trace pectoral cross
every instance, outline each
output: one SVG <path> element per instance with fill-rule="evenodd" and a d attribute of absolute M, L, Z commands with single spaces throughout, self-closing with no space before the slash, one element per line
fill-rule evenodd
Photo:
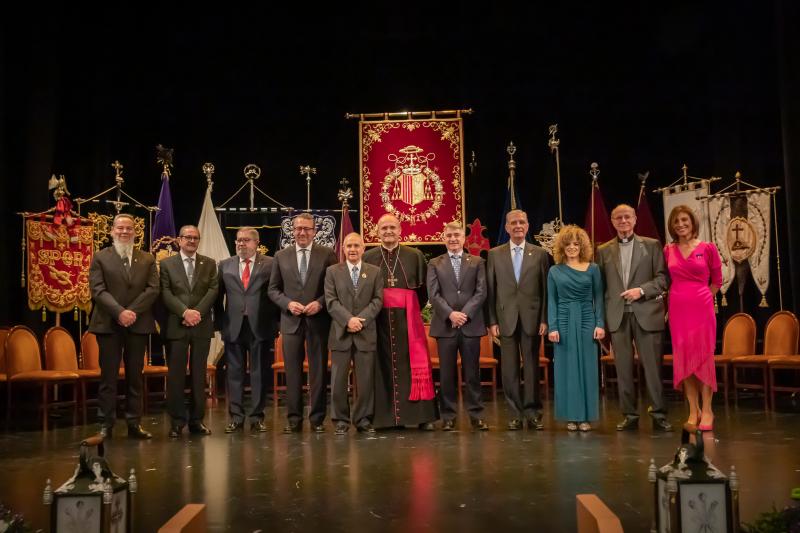
<path fill-rule="evenodd" d="M 387 281 L 390 287 L 394 287 L 396 283 L 398 280 L 394 277 L 394 273 L 392 272 L 388 272 L 389 276 L 387 279 Z"/>

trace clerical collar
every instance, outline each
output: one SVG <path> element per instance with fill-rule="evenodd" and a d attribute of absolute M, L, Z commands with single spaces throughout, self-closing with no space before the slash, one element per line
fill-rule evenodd
<path fill-rule="evenodd" d="M 617 239 L 620 244 L 627 244 L 632 242 L 634 238 L 634 234 L 629 235 L 631 236 L 625 237 L 620 237 L 619 234 Z"/>
<path fill-rule="evenodd" d="M 399 244 L 395 245 L 392 249 L 388 248 L 381 244 L 381 249 L 386 251 L 388 253 L 393 253 L 399 250 L 400 245 Z"/>

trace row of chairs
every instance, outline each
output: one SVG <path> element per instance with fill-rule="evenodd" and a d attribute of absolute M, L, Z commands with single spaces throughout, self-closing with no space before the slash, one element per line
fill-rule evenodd
<path fill-rule="evenodd" d="M 728 319 L 723 329 L 721 352 L 714 357 L 719 383 L 722 387 L 725 401 L 729 399 L 729 388 L 732 380 L 734 399 L 738 400 L 739 390 L 762 391 L 765 408 L 775 407 L 775 394 L 781 392 L 795 393 L 800 392 L 800 380 L 796 377 L 783 374 L 800 372 L 800 354 L 798 354 L 798 337 L 800 330 L 797 317 L 789 311 L 778 311 L 769 318 L 764 331 L 763 349 L 761 354 L 756 354 L 756 323 L 751 315 L 744 313 L 737 313 Z M 609 353 L 601 357 L 601 368 L 602 384 L 604 388 L 616 380 L 609 376 L 608 369 L 614 365 L 613 346 Z M 663 380 L 665 385 L 672 386 L 672 372 L 673 356 L 667 353 L 663 360 L 665 368 Z M 639 381 L 640 367 L 638 363 L 638 355 L 635 354 L 636 374 Z"/>
<path fill-rule="evenodd" d="M 43 428 L 47 429 L 49 410 L 54 407 L 73 407 L 73 423 L 75 423 L 78 408 L 82 409 L 82 420 L 86 423 L 88 405 L 96 403 L 96 398 L 90 398 L 86 388 L 91 382 L 100 382 L 99 347 L 94 333 L 85 332 L 81 339 L 80 360 L 72 335 L 62 327 L 51 327 L 45 334 L 42 342 L 44 357 L 38 340 L 33 332 L 25 326 L 16 326 L 12 328 L 0 328 L 0 383 L 5 383 L 7 394 L 6 426 L 9 425 L 14 403 L 14 388 L 23 385 L 39 385 L 42 392 L 40 407 Z M 144 412 L 148 410 L 149 400 L 154 397 L 165 397 L 168 366 L 151 364 L 150 357 L 145 353 L 143 372 L 143 386 Z M 211 399 L 215 397 L 215 365 L 207 365 L 207 392 Z M 63 392 L 63 385 L 70 389 L 71 399 L 60 400 L 54 391 Z M 161 381 L 162 386 L 151 390 L 151 382 L 155 379 Z M 118 379 L 125 379 L 125 370 L 121 363 Z"/>

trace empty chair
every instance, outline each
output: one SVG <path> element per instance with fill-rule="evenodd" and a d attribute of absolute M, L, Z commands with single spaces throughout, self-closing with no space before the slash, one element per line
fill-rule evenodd
<path fill-rule="evenodd" d="M 734 357 L 749 355 L 755 353 L 756 337 L 756 325 L 754 319 L 746 313 L 736 313 L 727 320 L 723 330 L 723 335 L 721 353 L 715 356 L 715 367 L 721 371 L 724 400 L 728 400 L 729 380 L 729 368 Z"/>
<path fill-rule="evenodd" d="M 86 389 L 87 382 L 100 380 L 100 368 L 86 369 L 79 368 L 76 346 L 71 334 L 64 327 L 55 326 L 46 331 L 44 338 L 45 366 L 47 370 L 67 371 L 77 374 L 79 378 L 80 392 L 78 399 L 81 407 L 83 424 L 86 423 L 87 415 L 86 400 L 87 396 Z"/>
<path fill-rule="evenodd" d="M 73 423 L 75 423 L 77 412 L 77 385 L 79 377 L 75 372 L 52 370 L 43 370 L 41 364 L 41 355 L 38 341 L 32 331 L 24 326 L 16 326 L 9 331 L 5 343 L 7 383 L 7 410 L 6 425 L 10 423 L 10 414 L 13 410 L 14 390 L 19 388 L 21 384 L 32 384 L 41 386 L 42 390 L 41 404 L 42 420 L 43 429 L 47 430 L 49 409 L 54 406 L 72 406 L 73 414 Z M 56 401 L 50 394 L 51 387 L 64 384 L 72 385 L 72 401 Z"/>
<path fill-rule="evenodd" d="M 775 408 L 775 392 L 786 392 L 795 393 L 800 392 L 800 385 L 797 378 L 797 372 L 800 371 L 800 354 L 798 354 L 798 324 L 795 316 L 793 321 L 787 319 L 786 340 L 787 348 L 795 347 L 790 354 L 778 355 L 769 355 L 768 362 L 770 399 L 772 407 Z M 786 374 L 788 373 L 794 375 L 794 381 L 781 382 L 777 379 L 780 374 Z"/>

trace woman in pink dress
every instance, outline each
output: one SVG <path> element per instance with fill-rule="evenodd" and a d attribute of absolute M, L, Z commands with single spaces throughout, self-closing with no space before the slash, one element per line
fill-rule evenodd
<path fill-rule="evenodd" d="M 671 211 L 668 221 L 668 229 L 673 242 L 665 246 L 664 252 L 671 279 L 668 313 L 673 350 L 673 365 L 674 387 L 679 390 L 682 386 L 689 405 L 689 416 L 686 423 L 703 431 L 711 431 L 713 427 L 712 397 L 717 388 L 714 355 L 716 344 L 716 319 L 714 309 L 714 296 L 722 283 L 722 276 L 720 256 L 714 244 L 698 240 L 699 221 L 692 209 L 685 205 L 678 205 Z"/>

